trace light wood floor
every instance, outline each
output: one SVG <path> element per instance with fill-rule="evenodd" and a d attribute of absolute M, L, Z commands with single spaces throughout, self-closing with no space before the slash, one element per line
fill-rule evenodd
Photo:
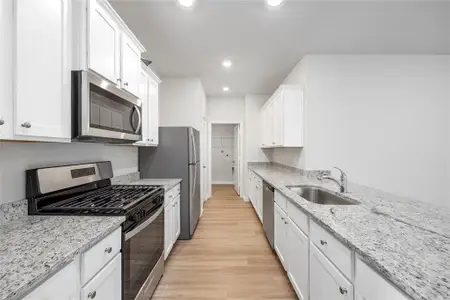
<path fill-rule="evenodd" d="M 297 299 L 283 269 L 276 256 L 272 251 L 266 239 L 260 222 L 249 202 L 244 202 L 234 191 L 231 185 L 214 185 L 212 193 L 212 198 L 206 202 L 204 212 L 192 240 L 188 241 L 178 241 L 165 265 L 165 273 L 152 299 L 156 300 L 187 299 L 191 300 L 222 299 L 236 300 L 257 299 Z"/>

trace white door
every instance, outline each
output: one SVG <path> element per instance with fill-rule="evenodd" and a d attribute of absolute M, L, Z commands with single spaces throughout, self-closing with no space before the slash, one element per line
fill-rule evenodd
<path fill-rule="evenodd" d="M 72 262 L 45 282 L 23 299 L 24 300 L 79 300 L 80 295 L 79 290 L 79 269 L 77 265 L 73 262 Z"/>
<path fill-rule="evenodd" d="M 203 135 L 204 139 L 203 140 L 203 147 L 201 153 L 202 157 L 202 163 L 203 193 L 202 191 L 203 197 L 203 203 L 210 197 L 211 193 L 211 180 L 210 170 L 211 162 L 210 158 L 211 152 L 211 124 L 207 122 L 206 118 L 202 118 Z M 202 212 L 203 210 L 203 204 L 202 206 Z"/>
<path fill-rule="evenodd" d="M 81 293 L 81 300 L 121 300 L 122 282 L 122 277 L 121 264 L 122 266 L 121 254 L 119 253 L 116 257 L 111 260 L 93 279 L 82 288 Z"/>
<path fill-rule="evenodd" d="M 285 244 L 286 242 L 286 215 L 282 209 L 278 205 L 274 203 L 275 208 L 274 211 L 274 246 L 276 253 L 277 253 L 282 264 L 286 268 Z"/>
<path fill-rule="evenodd" d="M 164 246 L 165 250 L 164 251 L 164 256 L 166 260 L 171 250 L 173 245 L 172 240 L 173 242 L 173 236 L 172 238 L 173 232 L 173 213 L 172 204 L 174 203 L 170 203 L 165 207 L 164 216 L 165 217 L 164 224 Z"/>
<path fill-rule="evenodd" d="M 135 95 L 138 95 L 138 85 L 140 68 L 141 64 L 140 57 L 140 52 L 138 48 L 133 44 L 125 34 L 122 34 L 121 43 L 121 70 L 122 88 Z"/>
<path fill-rule="evenodd" d="M 159 141 L 159 87 L 157 82 L 150 78 L 149 79 L 148 91 L 149 97 L 149 140 L 150 144 L 154 145 L 158 145 Z"/>
<path fill-rule="evenodd" d="M 71 135 L 70 126 L 70 104 L 71 72 L 69 63 L 71 58 L 70 47 L 69 12 L 71 0 L 15 0 L 16 24 L 16 56 L 15 93 L 15 135 L 70 139 Z M 32 70 L 39 70 L 39 76 Z"/>
<path fill-rule="evenodd" d="M 295 223 L 288 217 L 287 248 L 288 274 L 290 280 L 300 300 L 304 300 L 308 299 L 309 281 L 309 239 Z"/>
<path fill-rule="evenodd" d="M 13 95 L 12 89 L 13 83 L 12 76 L 13 72 L 12 63 L 13 58 L 12 53 L 13 46 L 12 48 L 13 12 L 13 0 L 2 0 L 0 3 L 0 64 L 0 72 L 0 139 L 12 139 L 13 133 Z"/>
<path fill-rule="evenodd" d="M 120 29 L 118 25 L 104 8 L 99 4 L 99 0 L 89 0 L 89 15 L 88 38 L 88 68 L 96 72 L 116 84 L 119 84 L 120 66 Z"/>
<path fill-rule="evenodd" d="M 234 153 L 233 174 L 233 181 L 234 189 L 239 196 L 240 194 L 240 160 L 241 162 L 240 153 L 240 137 L 241 133 L 240 126 L 235 124 L 234 129 Z"/>
<path fill-rule="evenodd" d="M 310 287 L 310 300 L 327 300 L 331 299 L 336 300 L 353 300 L 353 287 L 334 265 L 312 244 L 310 244 L 310 280 L 311 278 Z"/>

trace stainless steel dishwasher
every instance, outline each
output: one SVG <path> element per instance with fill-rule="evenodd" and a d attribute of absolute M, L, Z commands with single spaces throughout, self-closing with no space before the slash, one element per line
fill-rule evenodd
<path fill-rule="evenodd" d="M 266 236 L 266 237 L 270 244 L 273 249 L 274 247 L 274 188 L 266 182 L 264 180 L 263 185 L 263 226 Z"/>

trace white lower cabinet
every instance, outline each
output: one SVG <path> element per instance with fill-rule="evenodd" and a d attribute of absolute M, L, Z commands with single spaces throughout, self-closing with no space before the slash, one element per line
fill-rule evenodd
<path fill-rule="evenodd" d="M 167 259 L 180 234 L 181 230 L 180 201 L 181 201 L 180 194 L 180 185 L 177 185 L 165 194 L 165 204 L 164 233 L 164 258 Z"/>
<path fill-rule="evenodd" d="M 94 299 L 99 300 L 121 300 L 122 296 L 122 257 L 121 253 L 122 231 L 121 226 L 119 228 L 92 247 L 76 257 L 69 265 L 65 267 L 42 284 L 29 294 L 22 300 L 90 300 Z"/>
<path fill-rule="evenodd" d="M 310 289 L 310 300 L 353 300 L 353 286 L 329 260 L 317 249 L 315 245 L 311 244 L 310 247 L 310 276 L 311 280 Z"/>
<path fill-rule="evenodd" d="M 252 171 L 248 170 L 249 174 L 248 178 L 249 186 L 249 198 L 254 208 L 257 215 L 261 222 L 262 222 L 263 210 L 263 180 Z"/>
<path fill-rule="evenodd" d="M 297 225 L 288 217 L 288 222 L 287 227 L 288 227 L 286 243 L 287 247 L 287 254 L 288 276 L 293 286 L 296 293 L 300 300 L 304 300 L 309 299 L 309 239 Z"/>
<path fill-rule="evenodd" d="M 79 269 L 76 263 L 72 262 L 67 266 L 45 282 L 31 293 L 22 300 L 79 300 Z"/>
<path fill-rule="evenodd" d="M 283 266 L 287 271 L 287 265 L 286 261 L 287 255 L 287 249 L 286 245 L 287 241 L 287 225 L 288 223 L 286 219 L 286 214 L 277 204 L 273 204 L 275 205 L 274 212 L 274 247 L 277 254 Z"/>
<path fill-rule="evenodd" d="M 121 255 L 120 253 L 108 264 L 82 288 L 81 293 L 81 300 L 90 300 L 95 298 L 97 300 L 121 300 L 122 298 L 121 288 L 122 284 L 121 259 Z"/>

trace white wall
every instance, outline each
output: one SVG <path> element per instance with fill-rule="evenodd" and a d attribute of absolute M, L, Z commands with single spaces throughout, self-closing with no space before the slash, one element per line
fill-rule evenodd
<path fill-rule="evenodd" d="M 160 95 L 160 126 L 190 126 L 195 128 L 200 131 L 202 130 L 202 120 L 205 115 L 206 107 L 206 100 L 204 90 L 200 79 L 196 78 L 163 78 L 162 83 L 159 88 Z"/>
<path fill-rule="evenodd" d="M 275 150 L 272 157 L 273 161 L 307 169 L 326 168 L 336 165 L 346 170 L 350 181 L 375 188 L 425 201 L 450 205 L 448 188 L 450 159 L 449 135 L 450 79 L 450 56 L 325 56 L 316 55 L 305 57 L 285 80 L 286 84 L 301 84 L 304 88 L 306 104 L 305 148 L 303 150 L 281 149 Z"/>
<path fill-rule="evenodd" d="M 244 98 L 238 97 L 209 97 L 207 100 L 207 117 L 210 122 L 218 122 L 239 123 L 244 121 L 245 115 L 244 108 L 245 110 Z"/>
<path fill-rule="evenodd" d="M 100 161 L 112 161 L 114 175 L 118 176 L 138 171 L 138 148 L 129 146 L 112 146 L 96 144 L 69 143 L 71 144 L 49 143 L 0 142 L 0 204 L 20 200 L 25 198 L 25 170 L 35 168 L 56 165 Z"/>
<path fill-rule="evenodd" d="M 235 137 L 234 130 L 236 125 L 224 124 L 212 124 L 211 158 L 212 164 L 211 168 L 212 174 L 212 184 L 233 184 L 233 177 L 232 168 L 234 165 L 235 145 Z"/>

